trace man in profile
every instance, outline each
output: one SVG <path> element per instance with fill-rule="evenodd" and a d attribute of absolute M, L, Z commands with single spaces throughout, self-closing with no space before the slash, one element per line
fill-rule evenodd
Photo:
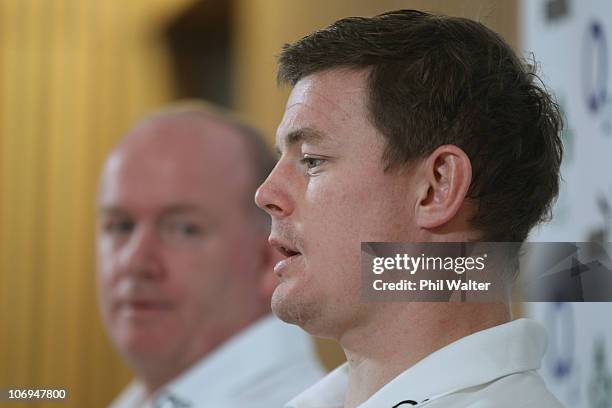
<path fill-rule="evenodd" d="M 218 110 L 200 105 L 167 109 L 143 120 L 120 141 L 106 161 L 102 174 L 99 195 L 99 225 L 97 235 L 99 300 L 104 322 L 113 342 L 137 378 L 111 407 L 279 407 L 291 397 L 317 380 L 322 373 L 307 335 L 269 316 L 270 297 L 277 283 L 270 269 L 278 258 L 267 242 L 269 223 L 266 214 L 253 204 L 252 195 L 274 165 L 274 159 L 257 132 Z"/>
<path fill-rule="evenodd" d="M 282 320 L 299 325 L 313 335 L 336 339 L 345 351 L 347 362 L 287 405 L 292 408 L 385 408 L 409 406 L 446 407 L 560 407 L 536 372 L 546 345 L 545 331 L 538 323 L 525 319 L 512 321 L 508 302 L 493 303 L 365 302 L 360 301 L 360 242 L 417 242 L 524 241 L 532 227 L 545 218 L 558 191 L 562 147 L 559 135 L 561 124 L 558 108 L 530 70 L 499 36 L 478 22 L 403 9 L 370 18 L 345 18 L 284 48 L 279 59 L 279 81 L 293 86 L 276 139 L 281 158 L 256 195 L 256 203 L 272 216 L 270 242 L 286 257 L 274 267 L 280 282 L 272 297 L 272 309 Z"/>

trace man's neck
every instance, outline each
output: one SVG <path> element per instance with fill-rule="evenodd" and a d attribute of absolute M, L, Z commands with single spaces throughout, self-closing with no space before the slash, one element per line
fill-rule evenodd
<path fill-rule="evenodd" d="M 508 305 L 504 304 L 478 303 L 435 303 L 415 302 L 407 304 L 398 303 L 384 304 L 381 315 L 392 316 L 389 320 L 370 319 L 367 326 L 355 328 L 343 335 L 340 342 L 345 352 L 349 368 L 348 386 L 344 408 L 353 408 L 359 406 L 386 384 L 430 354 L 461 338 L 471 334 L 510 321 Z"/>

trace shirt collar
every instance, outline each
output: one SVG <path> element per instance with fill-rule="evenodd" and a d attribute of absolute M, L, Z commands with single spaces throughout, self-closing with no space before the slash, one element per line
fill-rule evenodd
<path fill-rule="evenodd" d="M 520 319 L 475 333 L 450 344 L 428 356 L 401 374 L 383 387 L 359 407 L 368 408 L 392 407 L 404 400 L 412 400 L 419 403 L 430 400 L 467 388 L 489 382 L 509 374 L 538 369 L 546 346 L 546 332 L 540 324 L 528 319 Z M 318 383 L 288 403 L 288 408 L 337 408 L 343 406 L 347 384 L 348 366 L 344 364 Z"/>
<path fill-rule="evenodd" d="M 297 354 L 314 354 L 314 349 L 308 337 L 303 335 L 298 329 L 290 326 L 270 315 L 261 319 L 230 339 L 197 363 L 182 375 L 167 385 L 164 390 L 184 401 L 210 400 L 217 396 L 232 395 L 240 391 L 251 382 L 252 378 L 259 375 L 269 369 L 276 369 L 280 362 L 286 362 Z"/>
<path fill-rule="evenodd" d="M 318 382 L 294 398 L 286 404 L 285 408 L 342 408 L 344 405 L 345 395 L 348 384 L 348 365 L 345 363 L 338 367 Z"/>
<path fill-rule="evenodd" d="M 116 407 L 151 406 L 151 400 L 158 402 L 168 396 L 196 408 L 198 401 L 221 399 L 241 391 L 257 376 L 264 372 L 277 369 L 298 355 L 310 355 L 316 359 L 313 345 L 309 338 L 300 329 L 284 323 L 270 315 L 262 318 L 231 338 L 191 367 L 181 375 L 163 387 L 150 399 L 145 400 L 144 386 L 138 381 L 133 382 L 118 398 L 112 406 Z"/>

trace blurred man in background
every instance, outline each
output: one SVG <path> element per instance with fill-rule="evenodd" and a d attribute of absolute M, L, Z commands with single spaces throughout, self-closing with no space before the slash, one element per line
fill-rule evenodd
<path fill-rule="evenodd" d="M 318 379 L 322 373 L 308 337 L 269 315 L 270 297 L 277 283 L 271 269 L 277 258 L 267 241 L 269 222 L 266 215 L 252 203 L 253 192 L 274 166 L 274 159 L 257 132 L 212 107 L 190 106 L 168 109 L 143 120 L 120 141 L 107 160 L 103 169 L 98 199 L 99 223 L 97 240 L 99 301 L 103 319 L 113 342 L 137 378 L 111 406 L 116 407 L 170 406 L 183 407 L 279 407 L 291 397 Z"/>
<path fill-rule="evenodd" d="M 272 309 L 284 321 L 297 324 L 313 335 L 337 339 L 349 361 L 288 404 L 293 408 L 393 408 L 402 406 L 453 407 L 560 407 L 536 372 L 547 344 L 542 326 L 527 319 L 511 321 L 509 303 L 363 302 L 360 297 L 360 242 L 424 242 L 523 241 L 532 227 L 545 218 L 558 191 L 562 147 L 559 132 L 562 124 L 557 107 L 535 77 L 500 37 L 479 23 L 464 19 L 439 16 L 406 9 L 371 18 L 346 18 L 285 47 L 280 57 L 279 80 L 293 86 L 276 138 L 281 158 L 258 192 L 255 201 L 273 217 L 270 241 L 286 257 L 274 267 L 280 282 L 273 295 Z"/>

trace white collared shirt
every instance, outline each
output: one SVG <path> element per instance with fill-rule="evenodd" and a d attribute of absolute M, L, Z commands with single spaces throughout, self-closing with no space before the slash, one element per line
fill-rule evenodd
<path fill-rule="evenodd" d="M 413 406 L 432 408 L 457 408 L 461 407 L 480 408 L 562 408 L 560 402 L 547 390 L 537 371 L 546 347 L 546 332 L 540 324 L 528 319 L 519 319 L 514 321 L 472 334 L 446 346 L 428 356 L 402 373 L 361 404 L 358 408 L 407 408 Z M 289 402 L 285 408 L 342 408 L 348 383 L 348 365 L 344 364 L 313 386 Z"/>
<path fill-rule="evenodd" d="M 152 399 L 145 400 L 144 387 L 139 381 L 132 382 L 116 400 L 111 404 L 110 408 L 158 408 L 175 407 L 180 408 L 227 407 L 264 408 L 281 408 L 285 402 L 317 381 L 325 374 L 318 360 L 311 340 L 308 335 L 295 326 L 286 324 L 271 316 L 263 318 L 229 340 L 198 362 L 179 377 L 158 391 Z"/>

